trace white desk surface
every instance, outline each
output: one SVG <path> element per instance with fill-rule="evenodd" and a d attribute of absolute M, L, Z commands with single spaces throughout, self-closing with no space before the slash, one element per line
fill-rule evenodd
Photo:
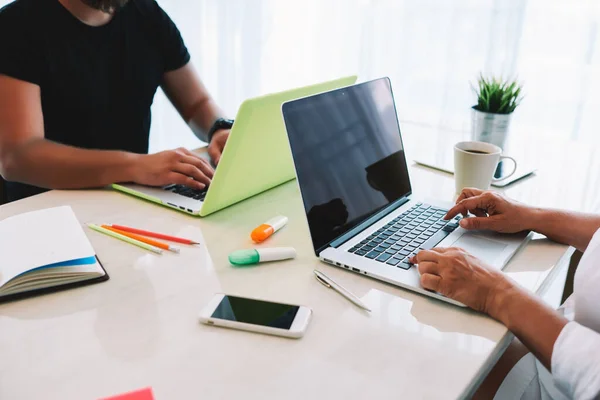
<path fill-rule="evenodd" d="M 453 399 L 467 395 L 511 339 L 505 327 L 488 317 L 320 263 L 313 254 L 297 185 L 293 181 L 208 217 L 196 218 L 108 190 L 55 191 L 0 207 L 0 219 L 25 211 L 61 205 L 71 205 L 81 223 L 119 223 L 197 239 L 203 245 L 183 248 L 181 254 L 157 255 L 85 229 L 111 279 L 107 282 L 45 296 L 0 305 L 0 399 L 94 399 L 151 386 L 157 399 L 305 399 L 309 398 L 354 399 Z M 292 340 L 200 325 L 196 316 L 216 291 L 311 306 L 315 313 L 304 339 Z M 244 268 L 230 267 L 226 257 L 231 251 L 252 246 L 248 233 L 257 225 L 277 214 L 290 216 L 290 223 L 263 246 L 295 246 L 300 254 L 296 260 Z M 567 258 L 569 248 L 541 239 L 532 241 L 507 268 L 509 275 L 531 290 L 538 290 Z M 414 192 L 421 197 L 441 196 L 451 201 L 454 189 L 451 176 L 412 165 L 411 170 Z M 313 278 L 312 269 L 319 268 L 363 299 L 374 310 L 371 314 L 362 311 L 334 291 L 326 289 Z M 542 179 L 534 178 L 517 184 L 531 194 L 541 189 Z"/>

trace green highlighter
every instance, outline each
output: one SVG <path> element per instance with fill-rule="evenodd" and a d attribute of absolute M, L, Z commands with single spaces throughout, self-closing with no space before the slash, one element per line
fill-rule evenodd
<path fill-rule="evenodd" d="M 297 253 L 295 249 L 291 247 L 281 247 L 279 248 L 272 248 L 250 249 L 234 251 L 229 256 L 229 260 L 232 265 L 241 266 L 252 265 L 264 262 L 276 261 L 296 258 Z"/>

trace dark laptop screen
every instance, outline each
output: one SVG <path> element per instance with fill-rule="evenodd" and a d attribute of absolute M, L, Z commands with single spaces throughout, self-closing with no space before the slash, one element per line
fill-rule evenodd
<path fill-rule="evenodd" d="M 398 121 L 389 79 L 384 78 L 286 103 L 282 108 L 314 247 L 316 251 L 369 217 L 385 206 L 409 194 L 411 189 Z"/>

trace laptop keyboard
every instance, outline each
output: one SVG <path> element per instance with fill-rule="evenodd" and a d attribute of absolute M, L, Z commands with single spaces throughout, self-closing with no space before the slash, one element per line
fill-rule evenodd
<path fill-rule="evenodd" d="M 176 184 L 163 187 L 164 190 L 173 192 L 174 193 L 179 194 L 183 196 L 197 200 L 203 201 L 205 198 L 208 190 L 208 186 L 204 189 L 195 189 L 188 187 L 184 185 Z"/>
<path fill-rule="evenodd" d="M 414 206 L 348 250 L 350 252 L 392 266 L 408 270 L 411 266 L 409 259 L 421 250 L 428 250 L 433 248 L 458 227 L 460 215 L 449 221 L 442 220 L 448 211 L 425 204 L 419 203 Z"/>

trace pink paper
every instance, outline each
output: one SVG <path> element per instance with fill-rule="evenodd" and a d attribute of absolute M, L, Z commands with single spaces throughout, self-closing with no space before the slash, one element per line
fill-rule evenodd
<path fill-rule="evenodd" d="M 119 395 L 102 399 L 100 400 L 155 400 L 152 391 L 150 387 L 143 389 L 134 391 Z"/>

